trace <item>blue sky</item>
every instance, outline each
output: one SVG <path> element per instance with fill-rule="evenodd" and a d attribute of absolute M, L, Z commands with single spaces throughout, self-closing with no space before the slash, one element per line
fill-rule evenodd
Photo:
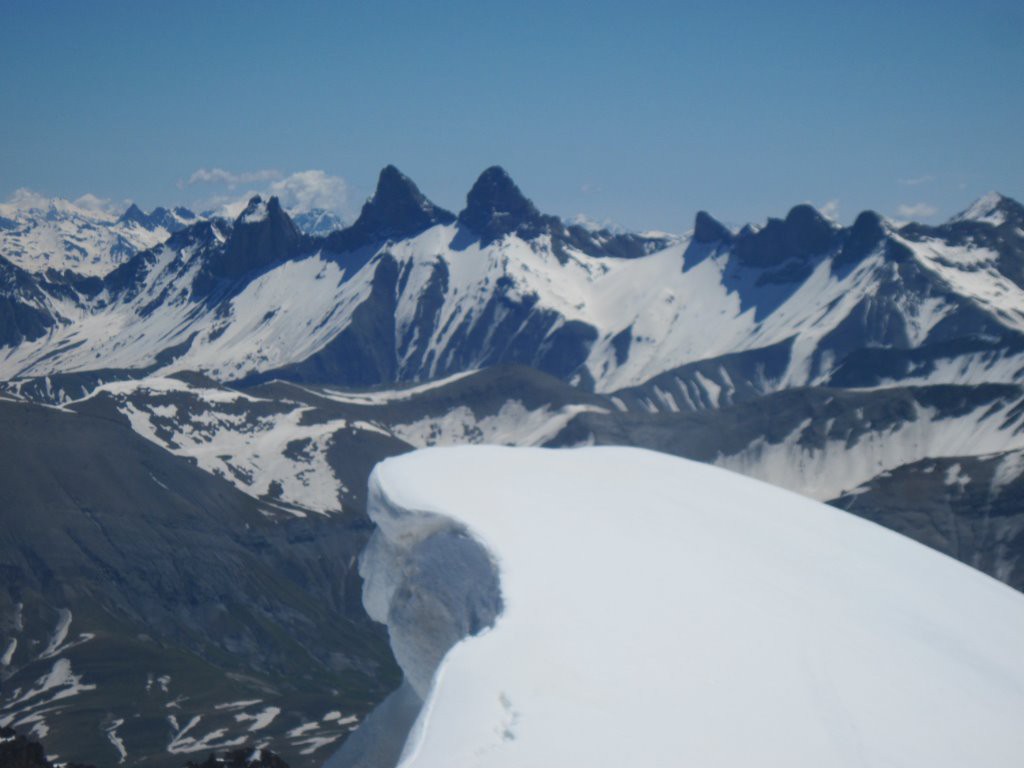
<path fill-rule="evenodd" d="M 458 211 L 474 178 L 487 166 L 501 163 L 543 210 L 570 218 L 579 213 L 638 229 L 686 230 L 701 207 L 730 222 L 761 221 L 806 200 L 836 211 L 843 222 L 869 206 L 895 218 L 943 219 L 991 188 L 1024 198 L 1024 3 L 1015 2 L 631 2 L 334 2 L 0 2 L 0 200 L 21 188 L 73 199 L 86 193 L 142 205 L 219 201 L 272 187 L 357 212 L 383 164 L 395 163 L 438 203 Z"/>

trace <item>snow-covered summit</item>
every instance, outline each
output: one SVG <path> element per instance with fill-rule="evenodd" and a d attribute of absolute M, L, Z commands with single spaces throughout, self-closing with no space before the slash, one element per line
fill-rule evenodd
<path fill-rule="evenodd" d="M 965 210 L 952 218 L 951 222 L 971 221 L 990 224 L 994 226 L 1002 226 L 1015 209 L 1020 217 L 1021 206 L 1011 199 L 1004 196 L 997 192 L 993 191 L 982 196 Z"/>
<path fill-rule="evenodd" d="M 180 231 L 191 224 L 196 222 L 199 217 L 189 209 L 179 206 L 169 209 L 162 207 L 157 207 L 147 214 L 133 202 L 120 217 L 117 223 L 125 223 L 134 222 L 149 230 L 164 229 L 171 233 Z"/>
<path fill-rule="evenodd" d="M 246 207 L 238 217 L 237 222 L 243 224 L 253 224 L 265 221 L 268 217 L 268 204 L 258 195 L 251 198 Z"/>
<path fill-rule="evenodd" d="M 344 217 L 334 212 L 320 208 L 312 208 L 304 211 L 290 210 L 289 213 L 298 228 L 306 235 L 319 236 L 325 236 L 333 232 L 343 229 L 345 225 Z"/>
<path fill-rule="evenodd" d="M 104 275 L 139 251 L 154 247 L 168 238 L 180 217 L 182 226 L 195 219 L 185 219 L 185 208 L 159 215 L 160 209 L 147 216 L 133 204 L 120 217 L 84 200 L 74 202 L 56 198 L 50 199 L 21 189 L 8 203 L 0 203 L 0 255 L 28 272 L 43 272 L 49 269 L 68 270 L 81 275 Z"/>
<path fill-rule="evenodd" d="M 550 450 L 464 447 L 421 451 L 380 463 L 371 477 L 370 514 L 380 528 L 363 559 L 364 600 L 372 616 L 386 622 L 408 680 L 427 696 L 399 766 L 750 766 L 1018 766 L 1024 745 L 1024 596 L 969 568 L 879 527 L 819 503 L 709 466 L 635 449 Z M 482 567 L 473 545 L 486 549 L 497 586 L 480 577 L 461 582 L 472 607 L 500 609 L 468 618 L 452 576 Z M 450 648 L 425 688 L 422 663 L 437 651 L 430 638 L 451 633 L 457 623 L 466 637 Z M 460 569 L 435 568 L 440 557 L 458 561 Z M 344 765 L 344 748 L 331 765 Z"/>
<path fill-rule="evenodd" d="M 1024 333 L 1024 237 L 1016 227 L 969 224 L 896 227 L 869 210 L 848 227 L 839 227 L 805 204 L 758 227 L 729 228 L 699 213 L 691 237 L 618 233 L 570 224 L 538 211 L 502 168 L 493 167 L 480 174 L 459 217 L 431 203 L 408 177 L 389 165 L 355 223 L 322 237 L 304 235 L 274 197 L 253 199 L 235 223 L 200 221 L 134 258 L 100 284 L 41 285 L 9 297 L 49 318 L 44 327 L 0 334 L 11 348 L 0 361 L 4 376 L 30 377 L 111 367 L 150 371 L 197 370 L 225 382 L 281 378 L 356 387 L 419 382 L 502 363 L 526 364 L 588 389 L 608 394 L 672 374 L 650 394 L 668 410 L 714 407 L 753 394 L 832 383 L 839 376 L 894 380 L 965 343 L 1005 344 Z M 879 348 L 904 356 L 876 372 Z M 979 379 L 973 362 L 964 360 L 962 378 Z"/>

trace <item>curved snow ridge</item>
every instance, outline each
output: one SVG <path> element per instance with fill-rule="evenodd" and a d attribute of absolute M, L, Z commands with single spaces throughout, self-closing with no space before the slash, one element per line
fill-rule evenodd
<path fill-rule="evenodd" d="M 400 604 L 419 603 L 421 622 L 434 592 L 450 596 L 480 576 L 430 567 L 419 570 L 409 554 L 437 536 L 458 535 L 481 544 L 500 582 L 500 609 L 491 628 L 456 641 L 433 673 L 425 704 L 406 742 L 400 766 L 656 765 L 921 766 L 1017 766 L 1024 746 L 1024 596 L 972 569 L 871 523 L 798 495 L 706 465 L 633 448 L 535 449 L 477 446 L 427 449 L 386 460 L 372 474 L 370 513 L 379 527 L 376 543 L 364 556 L 367 610 L 388 623 L 393 640 L 410 629 Z M 414 642 L 395 654 L 408 670 L 420 663 Z M 452 632 L 443 611 L 438 621 L 419 624 L 420 640 L 432 628 Z"/>
<path fill-rule="evenodd" d="M 388 626 L 392 649 L 407 681 L 421 700 L 427 699 L 435 671 L 450 648 L 465 637 L 477 634 L 490 627 L 502 610 L 502 599 L 496 566 L 484 547 L 458 522 L 442 515 L 396 505 L 379 484 L 376 472 L 371 476 L 368 505 L 377 528 L 360 560 L 360 574 L 364 581 L 363 600 L 370 617 Z"/>

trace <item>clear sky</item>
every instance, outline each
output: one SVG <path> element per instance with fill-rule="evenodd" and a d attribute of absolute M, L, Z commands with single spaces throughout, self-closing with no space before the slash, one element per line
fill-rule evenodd
<path fill-rule="evenodd" d="M 845 222 L 868 206 L 896 218 L 942 219 L 990 189 L 1024 198 L 1024 4 L 1019 0 L 787 2 L 606 2 L 435 0 L 314 3 L 0 0 L 0 201 L 21 188 L 72 199 L 87 193 L 144 206 L 215 201 L 253 190 L 288 189 L 303 200 L 331 200 L 351 214 L 371 191 L 380 167 L 394 162 L 435 202 L 458 211 L 474 178 L 488 165 L 502 164 L 542 210 L 569 218 L 579 213 L 636 229 L 686 230 L 700 207 L 731 223 L 762 220 L 806 200 L 827 207 Z"/>

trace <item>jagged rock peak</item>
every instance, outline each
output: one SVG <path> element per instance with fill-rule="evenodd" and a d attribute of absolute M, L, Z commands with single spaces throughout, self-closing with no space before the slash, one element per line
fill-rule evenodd
<path fill-rule="evenodd" d="M 861 262 L 865 258 L 881 246 L 887 234 L 887 227 L 884 219 L 877 212 L 868 210 L 859 214 L 851 227 L 845 231 L 845 239 L 839 252 L 836 256 L 833 263 L 833 273 L 838 273 Z"/>
<path fill-rule="evenodd" d="M 791 209 L 784 220 L 770 218 L 764 228 L 757 230 L 745 228 L 736 236 L 736 253 L 741 262 L 749 266 L 762 267 L 774 267 L 792 258 L 803 260 L 823 254 L 834 246 L 839 230 L 813 207 L 807 204 L 800 204 Z"/>
<path fill-rule="evenodd" d="M 827 230 L 831 231 L 835 226 L 812 205 L 805 203 L 794 206 L 786 216 L 785 223 L 790 229 L 810 231 L 817 230 L 822 231 Z"/>
<path fill-rule="evenodd" d="M 438 223 L 452 223 L 455 218 L 453 214 L 433 204 L 419 189 L 416 184 L 393 165 L 387 165 L 380 173 L 374 194 L 365 204 L 354 226 L 357 230 L 383 237 L 412 235 Z"/>
<path fill-rule="evenodd" d="M 724 242 L 732 240 L 733 235 L 729 229 L 706 212 L 702 210 L 697 213 L 695 218 L 693 239 L 697 242 L 704 243 Z"/>
<path fill-rule="evenodd" d="M 216 277 L 236 278 L 255 270 L 263 270 L 292 256 L 301 240 L 301 233 L 281 206 L 277 196 L 264 201 L 258 194 L 250 199 L 246 207 L 236 219 L 230 236 L 222 249 L 208 264 L 209 272 Z"/>
<path fill-rule="evenodd" d="M 149 218 L 133 201 L 120 217 L 118 221 L 125 222 L 134 222 L 145 225 L 149 222 Z"/>
<path fill-rule="evenodd" d="M 499 166 L 492 166 L 484 171 L 474 184 L 467 196 L 467 207 L 459 214 L 459 220 L 467 226 L 478 231 L 486 228 L 498 219 L 504 219 L 510 222 L 518 222 L 538 217 L 539 212 L 530 200 L 526 198 L 505 170 Z"/>
<path fill-rule="evenodd" d="M 246 207 L 235 220 L 235 232 L 249 228 L 267 228 L 284 233 L 289 238 L 298 237 L 299 231 L 287 213 L 282 207 L 278 198 L 273 196 L 266 200 L 257 195 L 250 199 Z"/>
<path fill-rule="evenodd" d="M 785 219 L 786 239 L 790 247 L 799 255 L 809 255 L 819 253 L 827 249 L 834 235 L 836 229 L 835 225 L 809 204 L 800 204 L 792 208 Z"/>
<path fill-rule="evenodd" d="M 412 200 L 418 207 L 424 208 L 433 204 L 422 194 L 417 185 L 394 165 L 389 164 L 380 171 L 376 188 L 374 194 L 368 201 L 372 204 L 384 204 L 392 200 Z"/>
<path fill-rule="evenodd" d="M 142 222 L 146 227 L 151 229 L 161 227 L 172 233 L 180 231 L 199 220 L 195 213 L 184 207 L 178 206 L 170 210 L 159 205 L 149 213 Z"/>
<path fill-rule="evenodd" d="M 474 184 L 467 196 L 467 206 L 459 215 L 459 223 L 479 235 L 484 243 L 496 240 L 507 234 L 515 233 L 526 240 L 546 233 L 555 234 L 564 232 L 564 227 L 557 217 L 544 215 L 523 194 L 505 170 L 499 166 L 492 166 L 483 172 Z"/>
<path fill-rule="evenodd" d="M 876 241 L 885 235 L 886 229 L 885 221 L 881 215 L 871 210 L 867 210 L 860 213 L 855 220 L 850 230 L 851 236 L 860 238 L 869 237 Z"/>
<path fill-rule="evenodd" d="M 273 214 L 276 219 L 282 215 L 288 216 L 284 213 L 277 198 L 272 196 L 268 201 L 264 201 L 260 195 L 254 195 L 248 202 L 246 206 L 235 220 L 235 225 L 251 225 L 261 223 L 270 219 Z"/>

